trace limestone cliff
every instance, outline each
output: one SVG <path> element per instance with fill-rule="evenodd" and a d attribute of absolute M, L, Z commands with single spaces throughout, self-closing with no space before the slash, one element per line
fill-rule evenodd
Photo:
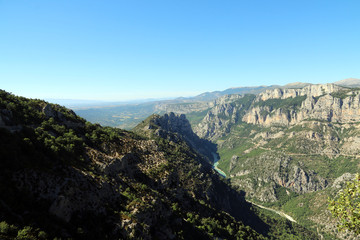
<path fill-rule="evenodd" d="M 312 84 L 301 88 L 279 88 L 271 90 L 266 90 L 266 91 L 259 94 L 257 98 L 257 102 L 258 101 L 260 100 L 265 101 L 269 99 L 284 99 L 292 97 L 293 98 L 300 96 L 318 97 L 319 96 L 336 92 L 346 89 L 344 88 L 334 84 L 318 84 L 314 85 Z"/>
<path fill-rule="evenodd" d="M 254 98 L 254 95 L 244 95 L 246 96 L 238 95 L 230 95 L 217 99 L 214 103 L 214 107 L 210 109 L 202 121 L 198 125 L 194 127 L 194 130 L 198 136 L 208 139 L 216 139 L 223 136 L 230 131 L 231 126 L 239 121 L 244 113 L 249 107 Z"/>
<path fill-rule="evenodd" d="M 304 120 L 316 119 L 330 122 L 343 123 L 351 123 L 360 121 L 360 106 L 359 102 L 360 96 L 360 92 L 350 92 L 343 99 L 341 98 L 335 97 L 329 94 L 324 95 L 317 98 L 309 96 L 303 101 L 298 109 L 277 108 L 266 106 L 257 106 L 250 109 L 245 115 L 242 120 L 248 123 L 257 124 L 265 126 L 270 126 L 276 124 L 287 126 L 297 124 Z"/>
<path fill-rule="evenodd" d="M 301 164 L 293 160 L 292 157 L 286 154 L 274 151 L 270 151 L 254 157 L 243 159 L 233 156 L 231 165 L 229 167 L 230 176 L 232 179 L 233 183 L 241 187 L 248 195 L 248 197 L 254 198 L 264 202 L 275 202 L 279 200 L 277 195 L 275 189 L 279 187 L 283 187 L 299 194 L 318 191 L 327 187 L 328 183 L 324 178 L 316 174 L 314 171 L 307 169 Z"/>

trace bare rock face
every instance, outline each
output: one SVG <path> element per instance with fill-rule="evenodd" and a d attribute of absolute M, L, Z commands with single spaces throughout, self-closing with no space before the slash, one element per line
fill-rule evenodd
<path fill-rule="evenodd" d="M 199 124 L 195 130 L 200 137 L 206 138 L 210 139 L 214 137 L 219 137 L 224 134 L 223 133 L 223 129 L 226 129 L 228 125 L 229 126 L 230 122 L 229 120 L 225 120 L 218 116 L 218 109 L 215 109 L 213 113 L 213 111 L 208 112 L 208 113 L 205 117 L 202 123 Z M 226 111 L 228 115 L 230 110 L 225 108 L 225 113 Z M 223 107 L 224 109 L 224 106 L 220 106 Z"/>
<path fill-rule="evenodd" d="M 275 189 L 275 184 L 270 184 L 270 186 L 266 188 L 262 188 L 258 190 L 258 192 L 256 194 L 257 199 L 258 199 L 263 202 L 275 202 L 277 201 Z"/>
<path fill-rule="evenodd" d="M 350 137 L 343 139 L 343 143 L 340 149 L 341 151 L 346 153 L 349 154 L 354 155 L 358 155 L 360 152 L 360 136 L 352 136 L 354 137 Z"/>
<path fill-rule="evenodd" d="M 335 179 L 332 185 L 333 188 L 335 188 L 339 189 L 344 186 L 346 182 L 353 180 L 355 178 L 355 174 L 345 173 L 339 177 Z"/>
<path fill-rule="evenodd" d="M 84 124 L 80 122 L 68 121 L 67 117 L 61 112 L 57 110 L 56 109 L 56 104 L 55 106 L 51 104 L 47 104 L 42 108 L 42 112 L 45 114 L 45 118 L 47 119 L 52 118 L 55 120 L 60 122 L 68 127 L 82 127 L 83 125 Z M 76 114 L 71 110 L 67 110 L 68 114 L 70 114 L 74 116 L 76 116 Z"/>
<path fill-rule="evenodd" d="M 289 188 L 296 192 L 301 193 L 311 192 L 316 191 L 323 189 L 327 186 L 327 184 L 326 180 L 322 179 L 321 177 L 317 176 L 312 172 L 306 172 L 298 166 L 294 166 L 292 172 L 289 177 L 288 181 L 284 182 L 284 186 Z"/>
<path fill-rule="evenodd" d="M 259 94 L 256 101 L 266 101 L 270 99 L 282 99 L 293 98 L 301 96 L 307 96 L 298 109 L 280 107 L 280 108 L 265 106 L 258 106 L 250 108 L 241 120 L 245 122 L 264 126 L 279 125 L 287 126 L 297 124 L 304 120 L 311 119 L 316 119 L 331 122 L 343 123 L 356 122 L 360 121 L 360 92 L 348 92 L 344 99 L 330 95 L 339 91 L 343 91 L 343 88 L 333 84 L 327 84 L 325 85 L 314 85 L 308 86 L 302 89 L 281 89 L 267 90 L 266 92 Z"/>
<path fill-rule="evenodd" d="M 297 115 L 295 111 L 289 111 L 281 109 L 276 109 L 271 111 L 269 107 L 255 107 L 251 109 L 250 109 L 248 113 L 242 118 L 243 121 L 248 123 L 261 125 L 264 126 L 270 126 L 274 124 L 287 126 L 288 125 L 292 123 L 297 120 Z M 272 114 L 264 114 L 264 112 L 269 112 Z"/>
<path fill-rule="evenodd" d="M 337 122 L 341 123 L 354 122 L 359 121 L 360 117 L 360 103 L 359 105 L 360 94 L 353 96 L 349 96 L 344 99 L 336 98 L 330 95 L 326 95 L 322 97 L 320 97 L 316 103 L 304 103 L 299 111 L 303 113 L 303 116 L 307 115 L 309 119 L 310 118 L 325 120 L 331 122 Z"/>
<path fill-rule="evenodd" d="M 233 155 L 230 161 L 229 169 L 230 173 L 236 165 L 239 158 L 237 155 Z"/>
<path fill-rule="evenodd" d="M 235 103 L 244 96 L 239 95 L 228 95 L 218 99 L 214 101 L 214 107 L 208 112 L 204 118 L 194 129 L 194 131 L 199 137 L 209 139 L 215 139 L 220 137 L 227 133 L 229 133 L 231 126 L 239 120 L 239 113 L 244 110 L 244 105 Z"/>
<path fill-rule="evenodd" d="M 344 88 L 336 85 L 334 84 L 319 84 L 315 85 L 310 85 L 303 88 L 297 89 L 280 89 L 280 88 L 272 90 L 267 90 L 264 92 L 259 94 L 258 98 L 256 99 L 260 100 L 265 101 L 269 99 L 279 99 L 294 98 L 300 96 L 317 97 L 325 94 L 329 94 L 338 91 L 343 90 Z"/>
<path fill-rule="evenodd" d="M 289 155 L 272 152 L 268 152 L 258 157 L 250 158 L 240 163 L 237 156 L 232 157 L 231 162 L 234 161 L 230 172 L 231 181 L 235 184 L 244 189 L 248 196 L 253 197 L 264 202 L 274 202 L 278 200 L 275 189 L 281 186 L 299 194 L 321 190 L 326 188 L 328 184 L 326 180 L 312 171 L 305 169 L 296 162 L 295 163 Z"/>
<path fill-rule="evenodd" d="M 275 171 L 273 177 L 272 177 L 275 182 L 281 186 L 288 188 L 295 192 L 302 194 L 302 193 L 318 191 L 327 187 L 327 181 L 314 173 L 313 171 L 306 171 L 299 166 L 290 164 L 290 158 L 280 159 L 279 166 L 279 170 Z"/>
<path fill-rule="evenodd" d="M 66 118 L 61 112 L 54 110 L 52 106 L 50 105 L 52 104 L 47 104 L 43 107 L 42 112 L 45 114 L 46 118 L 53 118 L 60 121 L 65 122 L 66 120 Z M 72 113 L 74 114 L 73 111 Z"/>

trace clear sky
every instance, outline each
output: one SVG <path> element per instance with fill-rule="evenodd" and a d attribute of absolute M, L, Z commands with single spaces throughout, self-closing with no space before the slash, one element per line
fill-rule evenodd
<path fill-rule="evenodd" d="M 35 98 L 87 99 L 122 100 L 195 95 L 207 91 L 222 90 L 232 87 L 278 84 L 282 85 L 297 81 L 317 83 L 332 82 L 351 77 L 360 78 L 360 0 L 354 0 L 270 0 L 202 0 L 123 0 L 106 0 L 102 1 L 80 0 L 0 0 L 0 88 L 18 95 Z"/>

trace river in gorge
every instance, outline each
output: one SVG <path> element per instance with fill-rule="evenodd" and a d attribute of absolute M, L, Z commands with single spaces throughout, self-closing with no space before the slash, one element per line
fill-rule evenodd
<path fill-rule="evenodd" d="M 214 161 L 213 162 L 213 169 L 215 169 L 219 174 L 225 178 L 226 178 L 226 174 L 220 169 L 217 167 L 219 163 L 219 159 L 220 160 L 218 156 L 218 154 L 214 153 L 212 153 Z"/>

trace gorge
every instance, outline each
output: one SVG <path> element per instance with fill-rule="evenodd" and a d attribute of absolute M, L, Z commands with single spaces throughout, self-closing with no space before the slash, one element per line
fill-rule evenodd
<path fill-rule="evenodd" d="M 360 90 L 331 84 L 317 85 L 307 85 L 296 88 L 278 88 L 268 89 L 256 94 L 226 95 L 209 102 L 197 102 L 192 104 L 174 103 L 167 105 L 168 113 L 154 114 L 145 119 L 130 131 L 93 124 L 78 116 L 71 110 L 39 100 L 22 98 L 2 91 L 0 104 L 1 156 L 1 191 L 8 194 L 1 195 L 0 236 L 7 240 L 22 234 L 37 240 L 46 237 L 94 238 L 103 237 L 109 238 L 210 239 L 214 237 L 246 239 L 288 239 L 295 236 L 299 239 L 357 239 L 353 234 L 336 231 L 336 222 L 327 210 L 328 198 L 332 198 L 359 170 Z"/>

